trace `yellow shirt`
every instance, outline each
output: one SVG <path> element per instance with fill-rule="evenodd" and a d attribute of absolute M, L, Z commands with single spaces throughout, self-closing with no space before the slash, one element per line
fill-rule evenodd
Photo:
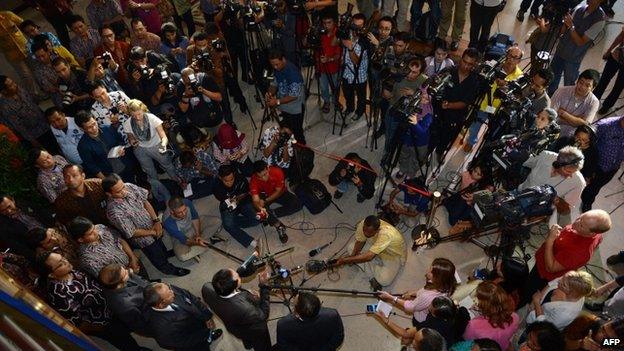
<path fill-rule="evenodd" d="M 71 66 L 77 67 L 81 67 L 80 65 L 76 60 L 73 54 L 63 46 L 61 45 L 53 48 L 60 57 L 62 57 L 68 61 Z"/>
<path fill-rule="evenodd" d="M 405 261 L 407 255 L 405 242 L 401 233 L 392 225 L 382 220 L 379 231 L 375 236 L 368 238 L 364 235 L 363 226 L 364 221 L 363 220 L 357 224 L 355 235 L 355 240 L 361 242 L 365 242 L 369 239 L 374 241 L 372 245 L 369 249 L 369 251 L 374 253 L 382 259 L 398 259 Z"/>
<path fill-rule="evenodd" d="M 480 111 L 486 111 L 486 109 L 489 105 L 497 109 L 501 103 L 501 100 L 497 98 L 494 98 L 494 93 L 498 87 L 497 83 L 495 81 L 491 87 L 491 92 L 490 92 L 492 99 L 490 104 L 488 104 L 488 99 L 487 95 L 484 99 L 480 107 Z M 505 77 L 505 81 L 510 82 L 516 80 L 523 75 L 523 71 L 517 66 L 516 66 L 514 71 Z"/>
<path fill-rule="evenodd" d="M 26 59 L 27 55 L 26 48 L 27 40 L 19 28 L 19 26 L 24 20 L 10 11 L 0 11 L 0 50 L 6 57 L 10 61 L 20 61 Z"/>

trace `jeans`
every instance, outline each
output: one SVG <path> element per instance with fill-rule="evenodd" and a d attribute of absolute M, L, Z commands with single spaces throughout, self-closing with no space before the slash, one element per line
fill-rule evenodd
<path fill-rule="evenodd" d="M 338 73 L 321 73 L 319 82 L 320 86 L 320 91 L 322 99 L 324 103 L 337 103 L 338 97 L 338 93 L 336 90 L 338 82 Z M 331 95 L 330 92 L 330 87 L 331 89 Z M 331 84 L 329 83 L 331 79 Z"/>
<path fill-rule="evenodd" d="M 432 16 L 432 20 L 437 24 L 439 24 L 441 17 L 441 13 L 440 0 L 418 0 L 413 0 L 410 11 L 411 13 L 411 23 L 412 31 L 414 31 L 418 28 L 419 24 L 422 14 L 422 9 L 425 1 L 429 4 L 429 10 Z"/>
<path fill-rule="evenodd" d="M 591 209 L 596 197 L 599 193 L 602 187 L 611 181 L 611 180 L 616 174 L 619 168 L 606 172 L 601 170 L 600 167 L 597 167 L 594 177 L 584 189 L 581 195 L 583 211 Z"/>
<path fill-rule="evenodd" d="M 242 229 L 255 226 L 259 224 L 255 217 L 257 212 L 250 201 L 242 201 L 234 211 L 225 210 L 221 211 L 221 217 L 223 228 L 237 241 L 244 247 L 248 247 L 254 239 L 254 238 Z"/>
<path fill-rule="evenodd" d="M 483 123 L 487 121 L 489 114 L 483 111 L 478 111 L 476 120 L 470 125 L 467 140 L 467 144 L 471 145 L 471 146 L 475 145 L 478 139 L 478 134 Z"/>
<path fill-rule="evenodd" d="M 305 109 L 303 109 L 301 113 L 297 114 L 292 114 L 281 111 L 281 115 L 283 119 L 289 120 L 294 135 L 297 143 L 306 144 L 303 126 Z"/>
<path fill-rule="evenodd" d="M 139 146 L 134 148 L 134 153 L 145 173 L 147 174 L 149 178 L 158 179 L 158 174 L 153 162 L 156 161 L 165 169 L 168 175 L 174 179 L 176 179 L 177 175 L 170 156 L 166 153 L 159 153 L 159 144 L 153 147 L 147 148 Z"/>
<path fill-rule="evenodd" d="M 366 82 L 350 84 L 345 80 L 343 78 L 342 87 L 343 92 L 346 102 L 346 112 L 352 112 L 355 110 L 356 115 L 360 116 L 364 114 L 366 110 Z M 355 100 L 357 94 L 357 110 L 355 107 Z"/>
<path fill-rule="evenodd" d="M 524 13 L 525 12 L 529 9 L 530 6 L 531 10 L 530 13 L 533 14 L 538 15 L 539 13 L 539 8 L 543 2 L 543 0 L 522 0 L 520 7 L 520 12 Z"/>
<path fill-rule="evenodd" d="M 392 150 L 391 149 L 393 143 L 400 142 L 400 135 L 396 135 L 399 124 L 399 120 L 395 116 L 392 109 L 388 109 L 386 113 L 384 118 L 385 130 L 385 135 L 384 150 L 383 155 L 384 159 L 388 157 Z M 392 160 L 385 160 L 389 162 Z"/>
<path fill-rule="evenodd" d="M 556 54 L 555 54 L 551 63 L 550 69 L 553 71 L 554 77 L 548 89 L 548 93 L 551 97 L 557 89 L 559 85 L 562 75 L 564 79 L 564 86 L 574 85 L 579 75 L 580 63 L 566 61 L 562 58 Z"/>
<path fill-rule="evenodd" d="M 141 248 L 142 251 L 153 265 L 161 272 L 165 274 L 174 274 L 178 268 L 173 265 L 168 261 L 168 257 L 167 250 L 164 244 L 160 238 L 153 243 L 145 247 Z"/>
<path fill-rule="evenodd" d="M 296 195 L 289 191 L 287 191 L 283 194 L 273 202 L 282 205 L 272 211 L 277 218 L 288 216 L 295 213 L 299 211 L 304 207 Z M 276 219 L 269 218 L 269 224 L 273 225 L 277 222 Z M 272 206 L 273 204 L 269 205 Z"/>
<path fill-rule="evenodd" d="M 601 98 L 611 80 L 617 74 L 617 78 L 611 91 L 602 104 L 602 109 L 610 109 L 616 102 L 624 88 L 624 65 L 623 65 L 610 56 L 607 60 L 599 81 L 593 93 L 599 100 Z"/>
<path fill-rule="evenodd" d="M 472 47 L 484 50 L 487 44 L 493 22 L 499 11 L 499 6 L 492 7 L 488 7 L 477 4 L 474 0 L 471 2 L 470 13 L 470 40 L 469 47 Z"/>

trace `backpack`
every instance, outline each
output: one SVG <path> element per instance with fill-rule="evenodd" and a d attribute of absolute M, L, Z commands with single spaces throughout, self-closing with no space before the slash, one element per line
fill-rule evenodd
<path fill-rule="evenodd" d="M 321 181 L 314 179 L 306 179 L 295 188 L 295 194 L 309 211 L 310 213 L 315 214 L 321 213 L 325 209 L 328 207 L 332 200 L 332 196 L 328 191 L 326 187 Z"/>

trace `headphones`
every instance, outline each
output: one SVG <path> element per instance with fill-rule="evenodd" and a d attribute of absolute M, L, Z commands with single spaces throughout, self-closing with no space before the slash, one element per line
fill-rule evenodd
<path fill-rule="evenodd" d="M 566 162 L 562 162 L 555 160 L 552 164 L 553 168 L 559 168 L 571 165 L 576 165 L 580 163 L 585 158 L 579 157 L 578 157 Z"/>

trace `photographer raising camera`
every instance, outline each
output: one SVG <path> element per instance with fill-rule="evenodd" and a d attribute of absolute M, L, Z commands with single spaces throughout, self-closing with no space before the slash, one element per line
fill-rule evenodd
<path fill-rule="evenodd" d="M 367 199 L 372 198 L 375 190 L 374 186 L 377 175 L 372 170 L 370 164 L 355 153 L 349 153 L 337 164 L 335 168 L 329 176 L 329 181 L 330 185 L 338 187 L 333 198 L 338 199 L 342 197 L 344 193 L 348 190 L 351 184 L 355 185 L 358 191 L 357 198 L 357 202 L 360 203 Z"/>
<path fill-rule="evenodd" d="M 178 96 L 181 96 L 178 106 L 180 110 L 184 115 L 183 121 L 194 125 L 200 128 L 207 128 L 212 135 L 216 135 L 219 126 L 223 120 L 221 112 L 220 103 L 222 100 L 222 95 L 219 88 L 212 78 L 202 72 L 196 73 L 193 68 L 187 67 L 182 70 L 182 79 L 177 85 Z"/>

